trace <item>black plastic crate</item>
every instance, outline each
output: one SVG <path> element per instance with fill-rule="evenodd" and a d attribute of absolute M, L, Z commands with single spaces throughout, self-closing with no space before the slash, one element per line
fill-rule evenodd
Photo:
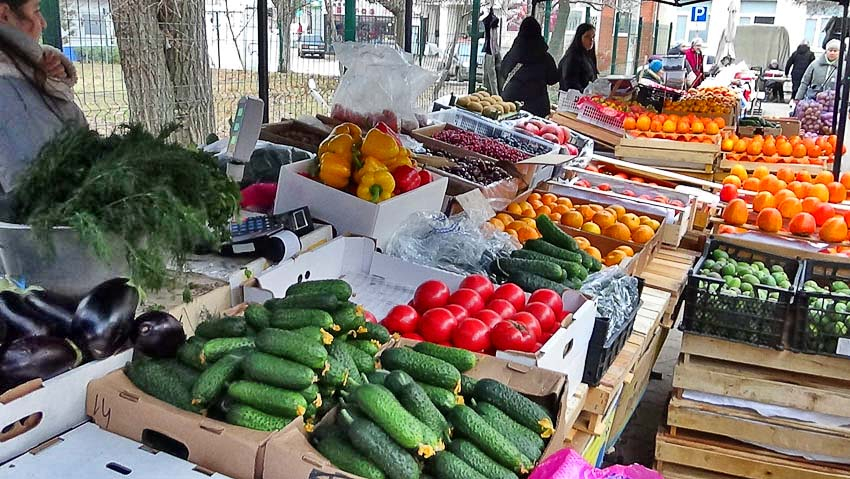
<path fill-rule="evenodd" d="M 688 332 L 756 345 L 782 349 L 785 345 L 786 332 L 790 332 L 794 312 L 791 307 L 802 269 L 800 261 L 712 239 L 707 244 L 702 256 L 690 272 L 684 294 L 685 308 L 681 330 Z M 719 262 L 713 258 L 716 249 L 724 250 L 732 260 L 751 263 L 758 261 L 764 263 L 766 267 L 781 266 L 786 273 L 790 288 L 785 289 L 767 284 L 752 284 L 752 297 L 725 289 L 726 282 L 722 277 L 718 278 L 699 273 L 707 261 Z M 722 274 L 722 268 L 714 273 Z"/>
<path fill-rule="evenodd" d="M 795 309 L 797 313 L 794 325 L 791 346 L 794 351 L 833 356 L 846 357 L 850 356 L 850 352 L 841 355 L 837 354 L 840 341 L 844 347 L 850 349 L 850 290 L 842 287 L 850 284 L 850 264 L 844 263 L 804 260 L 795 300 Z M 819 287 L 831 290 L 826 292 L 805 290 L 808 281 L 814 281 Z M 842 285 L 835 284 L 838 282 L 845 283 Z M 841 340 L 846 337 L 846 342 Z"/>

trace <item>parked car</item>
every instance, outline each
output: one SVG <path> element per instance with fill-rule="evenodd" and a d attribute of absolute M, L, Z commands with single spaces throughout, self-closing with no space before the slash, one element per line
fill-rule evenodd
<path fill-rule="evenodd" d="M 470 61 L 471 59 L 470 48 L 471 44 L 468 42 L 464 43 L 459 43 L 456 47 L 455 55 L 452 69 L 450 69 L 450 76 L 461 82 L 466 82 L 469 78 Z M 485 54 L 483 52 L 484 39 L 480 38 L 478 43 L 477 54 L 477 62 L 476 81 L 483 81 L 483 67 Z"/>
<path fill-rule="evenodd" d="M 302 58 L 310 56 L 316 56 L 323 59 L 326 55 L 326 45 L 321 35 L 315 34 L 306 34 L 301 36 L 301 40 L 298 44 L 298 56 Z"/>

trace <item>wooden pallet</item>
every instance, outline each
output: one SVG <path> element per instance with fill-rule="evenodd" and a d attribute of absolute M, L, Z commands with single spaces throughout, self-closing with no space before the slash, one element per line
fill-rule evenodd
<path fill-rule="evenodd" d="M 666 327 L 672 327 L 681 295 L 686 285 L 688 272 L 700 254 L 695 252 L 662 246 L 656 254 L 655 258 L 647 266 L 641 276 L 645 281 L 645 285 L 671 294 L 662 323 Z"/>
<path fill-rule="evenodd" d="M 706 175 L 705 180 L 712 181 L 714 177 L 715 165 L 719 157 L 718 153 L 699 151 L 679 150 L 639 147 L 631 147 L 619 145 L 615 149 L 615 157 L 634 163 L 664 169 L 670 169 L 678 173 L 690 175 L 694 173 Z"/>

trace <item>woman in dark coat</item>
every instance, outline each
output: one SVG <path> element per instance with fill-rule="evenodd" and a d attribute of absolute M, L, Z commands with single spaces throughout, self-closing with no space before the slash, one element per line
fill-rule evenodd
<path fill-rule="evenodd" d="M 559 64 L 560 90 L 565 91 L 572 89 L 582 91 L 592 82 L 597 79 L 599 72 L 597 66 L 597 61 L 595 49 L 595 26 L 586 23 L 579 26 L 571 43 Z"/>
<path fill-rule="evenodd" d="M 792 80 L 792 99 L 796 98 L 797 94 L 805 72 L 810 64 L 815 61 L 815 56 L 809 47 L 805 39 L 798 47 L 796 51 L 792 53 L 787 62 L 785 68 L 785 74 L 788 75 L 790 73 Z"/>
<path fill-rule="evenodd" d="M 526 17 L 521 24 L 518 35 L 511 48 L 502 61 L 501 66 L 501 71 L 506 73 L 504 90 L 502 96 L 505 101 L 519 101 L 524 102 L 523 110 L 527 111 L 537 116 L 544 117 L 550 115 L 551 109 L 547 86 L 558 82 L 558 71 L 554 60 L 548 52 L 548 46 L 543 38 L 540 24 L 533 17 Z"/>

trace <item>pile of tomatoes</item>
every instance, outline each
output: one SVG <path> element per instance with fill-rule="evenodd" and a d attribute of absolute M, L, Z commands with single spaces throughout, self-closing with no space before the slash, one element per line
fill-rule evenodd
<path fill-rule="evenodd" d="M 524 291 L 512 282 L 497 287 L 486 277 L 481 275 L 471 275 L 464 279 L 457 290 L 452 293 L 445 283 L 433 280 L 425 282 L 418 287 L 410 304 L 395 306 L 381 322 L 390 332 L 404 337 L 491 354 L 498 350 L 510 350 L 535 353 L 556 332 L 567 313 L 564 309 L 562 299 L 555 291 L 545 289 L 537 290 L 527 300 Z"/>

